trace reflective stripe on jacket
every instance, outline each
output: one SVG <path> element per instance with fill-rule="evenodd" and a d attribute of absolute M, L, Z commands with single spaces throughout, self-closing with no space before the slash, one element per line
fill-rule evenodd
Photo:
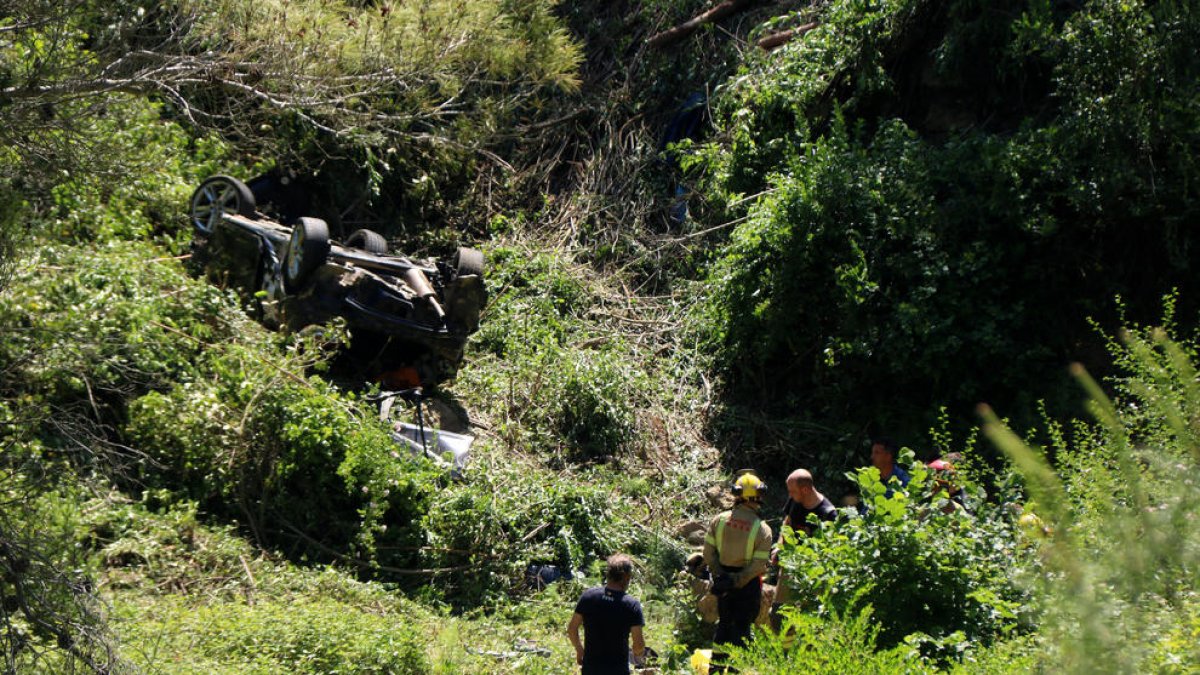
<path fill-rule="evenodd" d="M 766 571 L 773 539 L 769 525 L 765 524 L 754 510 L 743 504 L 730 511 L 721 513 L 711 522 L 706 534 L 705 558 L 711 567 L 715 561 L 723 568 L 756 568 L 745 577 L 756 576 Z"/>

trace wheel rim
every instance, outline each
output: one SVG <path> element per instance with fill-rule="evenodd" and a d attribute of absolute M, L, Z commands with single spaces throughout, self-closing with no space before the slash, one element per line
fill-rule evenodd
<path fill-rule="evenodd" d="M 230 184 L 223 182 L 215 182 L 203 187 L 194 204 L 192 211 L 194 227 L 204 233 L 211 233 L 220 222 L 224 214 L 228 212 L 235 213 L 239 212 L 240 205 L 237 190 Z"/>

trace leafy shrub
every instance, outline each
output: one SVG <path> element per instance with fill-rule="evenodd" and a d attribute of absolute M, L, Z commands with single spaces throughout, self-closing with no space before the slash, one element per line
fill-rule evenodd
<path fill-rule="evenodd" d="M 488 250 L 489 271 L 486 279 L 490 298 L 487 319 L 473 338 L 472 346 L 500 357 L 515 356 L 551 345 L 559 345 L 568 339 L 578 320 L 595 302 L 586 284 L 562 262 L 549 255 L 507 247 L 496 247 Z"/>
<path fill-rule="evenodd" d="M 39 245 L 31 257 L 14 271 L 11 286 L 0 298 L 5 340 L 0 341 L 0 361 L 6 375 L 0 382 L 3 396 L 57 413 L 60 421 L 90 418 L 92 424 L 118 425 L 124 420 L 127 402 L 150 391 L 166 389 L 175 381 L 202 381 L 219 350 L 207 347 L 228 343 L 250 349 L 271 349 L 263 331 L 247 319 L 229 295 L 189 278 L 178 263 L 159 249 L 144 243 L 116 242 L 75 247 L 48 243 Z M 72 445 L 54 428 L 54 419 L 46 418 L 41 429 L 50 445 Z"/>
<path fill-rule="evenodd" d="M 1037 655 L 1038 639 L 1036 634 L 1026 634 L 995 643 L 987 647 L 963 652 L 961 662 L 951 664 L 950 672 L 964 675 L 977 673 L 981 675 L 994 673 L 1000 675 L 1017 672 L 1035 672 L 1037 668 Z"/>
<path fill-rule="evenodd" d="M 295 382 L 284 384 L 275 370 L 254 368 L 243 378 L 222 379 L 215 389 L 181 386 L 166 396 L 154 392 L 132 404 L 127 432 L 132 442 L 146 448 L 161 469 L 147 468 L 148 483 L 176 490 L 203 501 L 211 510 L 245 518 L 262 542 L 317 559 L 345 556 L 352 546 L 365 569 L 378 562 L 394 565 L 394 556 L 375 557 L 388 546 L 422 541 L 418 523 L 428 507 L 437 471 L 398 447 L 372 413 L 314 378 L 307 387 Z M 174 416 L 176 424 L 163 425 L 160 420 Z M 234 352 L 235 363 L 246 363 Z"/>
<path fill-rule="evenodd" d="M 137 98 L 129 97 L 111 102 L 103 116 L 88 116 L 88 129 L 75 129 L 93 142 L 90 153 L 103 159 L 105 166 L 66 174 L 65 179 L 51 187 L 47 196 L 53 210 L 42 218 L 47 238 L 84 243 L 157 238 L 180 249 L 180 240 L 186 241 L 191 232 L 174 226 L 182 223 L 183 210 L 196 184 L 227 166 L 226 146 L 216 138 L 194 137 L 177 124 L 164 120 L 162 106 Z M 33 197 L 41 202 L 41 194 Z"/>
<path fill-rule="evenodd" d="M 340 338 L 336 328 L 287 336 L 271 335 L 247 318 L 231 296 L 186 275 L 179 263 L 144 243 L 114 242 L 104 245 L 77 247 L 46 244 L 14 275 L 12 287 L 0 299 L 9 338 L 0 343 L 0 360 L 5 367 L 4 395 L 21 403 L 22 409 L 59 411 L 59 415 L 35 414 L 29 422 L 51 448 L 75 445 L 56 430 L 77 416 L 110 425 L 120 432 L 122 445 L 138 452 L 110 453 L 109 459 L 123 465 L 116 479 L 137 478 L 142 487 L 167 489 L 199 502 L 206 513 L 243 518 L 263 543 L 324 558 L 355 545 L 366 560 L 374 555 L 374 533 L 386 517 L 402 524 L 392 536 L 411 530 L 425 508 L 430 468 L 401 455 L 373 411 L 305 372 L 318 366 Z"/>
<path fill-rule="evenodd" d="M 447 486 L 420 523 L 428 538 L 423 560 L 431 567 L 451 570 L 437 584 L 445 599 L 464 606 L 486 604 L 524 586 L 523 575 L 527 564 L 552 564 L 567 575 L 584 571 L 591 562 L 615 552 L 629 550 L 628 534 L 622 524 L 622 511 L 602 481 L 562 481 L 559 474 L 530 464 L 519 458 L 479 453 L 470 483 Z"/>
<path fill-rule="evenodd" d="M 561 384 L 561 390 L 555 398 L 559 401 L 557 427 L 563 438 L 573 443 L 584 456 L 602 457 L 610 455 L 625 446 L 633 429 L 633 407 L 631 399 L 634 387 L 619 353 L 607 351 L 594 354 L 586 353 L 575 353 Z"/>
<path fill-rule="evenodd" d="M 471 345 L 482 352 L 462 377 L 477 398 L 485 402 L 504 401 L 505 409 L 498 414 L 505 420 L 499 434 L 513 446 L 551 449 L 570 460 L 606 459 L 629 446 L 636 425 L 635 414 L 647 377 L 625 343 L 610 332 L 589 330 L 584 318 L 601 303 L 601 290 L 582 279 L 582 271 L 569 269 L 545 255 L 528 256 L 517 250 L 500 248 L 488 255 L 494 270 L 487 278 L 492 299 L 486 320 Z"/>
<path fill-rule="evenodd" d="M 138 623 L 126 623 L 127 632 L 124 654 L 133 663 L 158 669 L 171 662 L 171 672 L 268 673 L 390 673 L 418 675 L 432 670 L 423 650 L 423 638 L 403 615 L 382 615 L 326 598 L 284 604 L 269 601 L 252 604 L 229 602 L 197 605 L 185 600 L 160 599 L 150 608 L 122 607 L 123 611 L 143 614 Z M 159 642 L 165 637 L 169 640 L 175 636 L 188 636 L 186 643 Z"/>
<path fill-rule="evenodd" d="M 115 640 L 105 620 L 103 605 L 96 593 L 97 569 L 86 550 L 77 545 L 77 535 L 82 523 L 77 507 L 83 492 L 62 462 L 52 462 L 61 476 L 48 477 L 38 470 L 52 463 L 38 465 L 22 454 L 10 452 L 11 435 L 0 431 L 0 512 L 0 629 L 0 644 L 6 668 L 13 672 L 66 672 L 78 666 L 96 670 L 121 667 L 112 650 Z"/>
<path fill-rule="evenodd" d="M 749 647 L 731 649 L 729 663 L 741 672 L 783 673 L 802 672 L 821 674 L 850 673 L 923 673 L 933 671 L 903 646 L 879 650 L 875 644 L 880 627 L 869 608 L 852 613 L 836 614 L 823 619 L 789 610 L 783 610 L 781 628 L 778 633 L 765 631 L 756 633 L 756 639 Z"/>
<path fill-rule="evenodd" d="M 1037 570 L 1033 550 L 1023 542 L 1011 517 L 1001 508 L 989 508 L 973 515 L 961 509 L 946 509 L 944 500 L 924 500 L 927 476 L 924 466 L 916 464 L 907 491 L 898 489 L 888 497 L 875 469 L 863 469 L 857 478 L 869 509 L 864 517 L 848 516 L 818 528 L 810 538 L 787 536 L 780 556 L 782 569 L 801 607 L 820 616 L 841 615 L 869 604 L 880 627 L 878 638 L 885 649 L 906 640 L 931 656 L 945 657 L 970 646 L 985 645 L 1016 630 L 1027 615 L 1029 598 L 1018 582 L 1020 576 Z"/>

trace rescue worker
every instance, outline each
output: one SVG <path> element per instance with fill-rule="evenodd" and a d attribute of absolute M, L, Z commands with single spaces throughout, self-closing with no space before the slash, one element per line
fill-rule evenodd
<path fill-rule="evenodd" d="M 766 485 L 752 471 L 742 471 L 731 488 L 735 499 L 734 508 L 718 515 L 710 523 L 706 534 L 703 555 L 713 579 L 711 592 L 718 597 L 718 623 L 714 639 L 717 644 L 728 643 L 743 646 L 751 636 L 751 627 L 759 614 L 762 597 L 762 576 L 768 569 L 773 537 L 770 528 L 758 515 Z"/>

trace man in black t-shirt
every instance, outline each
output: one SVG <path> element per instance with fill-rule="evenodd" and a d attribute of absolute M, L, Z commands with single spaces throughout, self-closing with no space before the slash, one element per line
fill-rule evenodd
<path fill-rule="evenodd" d="M 808 521 L 808 515 L 814 512 L 821 521 L 833 521 L 837 514 L 836 509 L 828 499 L 816 489 L 813 477 L 809 471 L 798 468 L 787 477 L 787 487 L 789 499 L 785 507 L 783 524 L 807 535 L 811 535 L 814 528 Z"/>
<path fill-rule="evenodd" d="M 644 624 L 642 609 L 639 601 L 626 593 L 632 574 L 632 561 L 627 555 L 615 554 L 607 559 L 605 586 L 588 589 L 580 597 L 567 629 L 568 636 L 575 648 L 577 663 L 582 666 L 582 675 L 628 675 L 630 656 L 629 641 L 632 636 L 634 663 L 643 663 L 645 650 L 642 628 Z M 584 630 L 585 642 L 581 642 L 579 634 L 580 625 Z"/>
<path fill-rule="evenodd" d="M 808 516 L 815 513 L 820 521 L 833 521 L 837 515 L 836 509 L 828 499 L 816 489 L 811 473 L 803 469 L 797 469 L 788 476 L 786 483 L 789 499 L 785 507 L 783 525 L 805 535 L 810 535 L 816 527 L 808 522 Z M 780 571 L 774 605 L 786 604 L 791 598 L 790 588 L 785 580 L 785 575 Z M 778 545 L 772 551 L 772 565 L 777 562 Z M 782 526 L 780 540 L 782 541 Z"/>

